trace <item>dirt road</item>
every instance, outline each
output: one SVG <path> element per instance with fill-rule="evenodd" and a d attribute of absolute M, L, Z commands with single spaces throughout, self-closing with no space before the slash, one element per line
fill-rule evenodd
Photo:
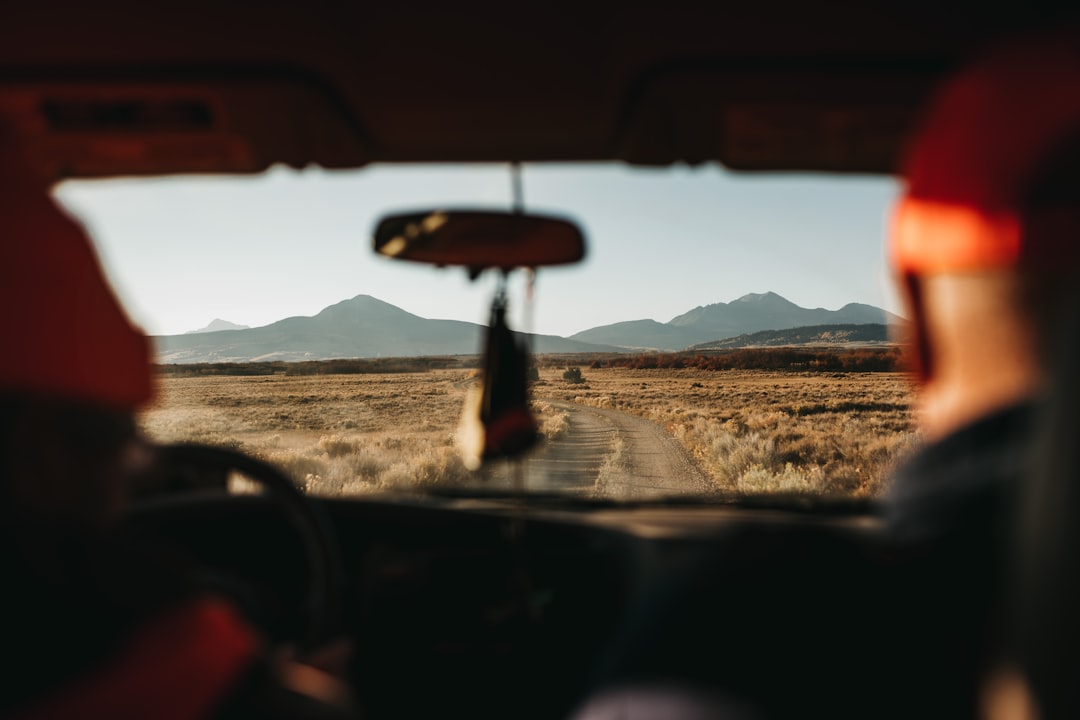
<path fill-rule="evenodd" d="M 550 405 L 568 413 L 569 430 L 560 437 L 547 443 L 526 461 L 520 470 L 526 490 L 567 492 L 622 499 L 638 499 L 668 495 L 707 492 L 710 488 L 709 482 L 692 457 L 660 427 L 647 420 L 615 410 L 588 407 L 550 399 Z M 497 486 L 512 487 L 517 481 L 514 467 L 503 466 L 490 469 L 490 480 Z"/>

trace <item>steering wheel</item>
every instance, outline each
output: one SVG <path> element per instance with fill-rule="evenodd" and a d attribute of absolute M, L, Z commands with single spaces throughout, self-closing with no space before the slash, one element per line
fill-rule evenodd
<path fill-rule="evenodd" d="M 226 491 L 229 473 L 236 472 L 263 486 L 266 497 L 297 532 L 303 545 L 308 578 L 304 601 L 308 622 L 299 643 L 301 649 L 311 649 L 330 639 L 339 615 L 340 591 L 340 566 L 338 548 L 333 536 L 331 524 L 319 505 L 305 496 L 284 473 L 274 466 L 235 450 L 198 444 L 156 445 L 157 498 L 168 498 L 195 490 Z"/>

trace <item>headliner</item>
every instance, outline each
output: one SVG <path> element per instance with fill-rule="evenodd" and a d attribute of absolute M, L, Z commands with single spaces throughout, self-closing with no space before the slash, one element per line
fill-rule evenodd
<path fill-rule="evenodd" d="M 969 2 L 943 10 L 941 2 L 875 3 L 744 3 L 728 8 L 666 2 L 660 11 L 602 4 L 551 4 L 526 12 L 443 3 L 377 5 L 331 0 L 303 2 L 189 0 L 167 11 L 143 0 L 40 0 L 11 11 L 0 29 L 0 110 L 25 134 L 38 162 L 53 178 L 191 172 L 258 172 L 276 163 L 347 168 L 377 162 L 548 161 L 618 160 L 648 165 L 718 161 L 732 169 L 892 173 L 922 103 L 941 75 L 978 47 L 1007 31 L 1036 24 L 1035 9 L 997 12 Z"/>

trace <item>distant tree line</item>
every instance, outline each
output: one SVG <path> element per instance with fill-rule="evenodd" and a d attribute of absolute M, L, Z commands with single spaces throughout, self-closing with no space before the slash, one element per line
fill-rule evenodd
<path fill-rule="evenodd" d="M 708 370 L 790 370 L 825 372 L 891 372 L 903 370 L 905 366 L 903 351 L 898 347 L 837 350 L 821 349 L 769 348 L 740 349 L 716 354 L 654 353 L 596 358 L 589 364 L 591 368 L 671 369 L 690 368 Z"/>
<path fill-rule="evenodd" d="M 754 348 L 707 352 L 617 354 L 552 354 L 535 357 L 536 366 L 550 368 L 570 368 L 581 366 L 593 368 L 669 369 L 692 368 L 707 370 L 788 370 L 834 372 L 892 372 L 906 369 L 904 354 L 899 346 L 879 348 L 845 349 L 813 348 Z M 440 369 L 471 369 L 480 367 L 480 356 L 462 356 L 319 360 L 321 361 L 169 364 L 157 365 L 157 372 L 164 377 L 233 376 L 264 376 L 277 375 L 294 376 L 425 372 Z"/>
<path fill-rule="evenodd" d="M 166 364 L 157 366 L 158 375 L 169 377 L 228 376 L 259 376 L 278 375 L 295 376 L 426 372 L 437 369 L 474 368 L 478 366 L 478 356 L 449 356 L 443 357 L 387 358 L 365 359 L 341 359 L 295 362 L 274 361 L 270 362 Z"/>

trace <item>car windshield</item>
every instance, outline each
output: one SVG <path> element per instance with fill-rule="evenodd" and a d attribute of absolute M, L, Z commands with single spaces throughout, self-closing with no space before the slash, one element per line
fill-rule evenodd
<path fill-rule="evenodd" d="M 372 253 L 371 233 L 379 217 L 396 211 L 459 207 L 509 210 L 512 172 L 506 164 L 381 166 L 352 171 L 274 169 L 262 175 L 68 181 L 56 186 L 55 197 L 89 229 L 118 294 L 134 320 L 155 337 L 159 375 L 157 398 L 140 418 L 144 432 L 157 442 L 196 441 L 237 448 L 276 463 L 310 493 L 339 496 L 402 491 L 468 493 L 519 491 L 622 500 L 791 493 L 868 498 L 882 494 L 889 466 L 915 442 L 909 419 L 910 386 L 901 371 L 901 353 L 886 326 L 900 321 L 881 252 L 885 218 L 898 187 L 893 179 L 867 176 L 737 174 L 714 165 L 655 169 L 613 164 L 528 164 L 521 170 L 526 210 L 569 217 L 583 229 L 589 247 L 580 265 L 511 273 L 507 290 L 509 326 L 529 335 L 535 363 L 526 370 L 541 441 L 521 460 L 497 460 L 472 470 L 465 450 L 477 409 L 466 401 L 480 384 L 480 352 L 498 279 L 488 272 L 471 281 L 464 270 L 395 262 Z"/>

